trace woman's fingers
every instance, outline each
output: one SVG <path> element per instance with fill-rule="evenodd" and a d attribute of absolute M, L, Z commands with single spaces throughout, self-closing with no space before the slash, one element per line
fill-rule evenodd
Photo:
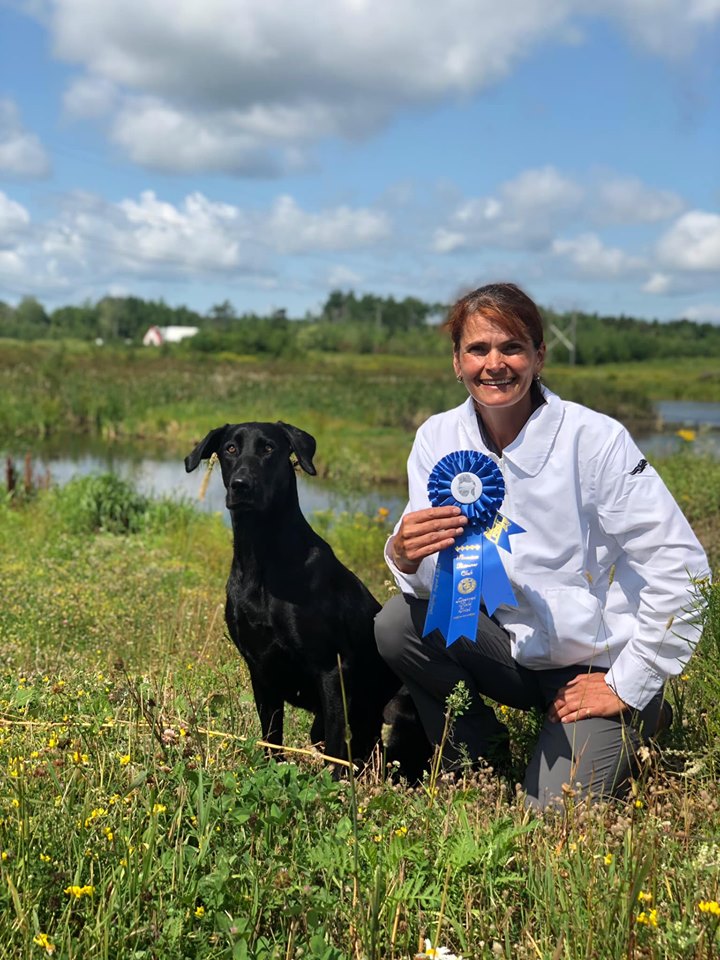
<path fill-rule="evenodd" d="M 393 541 L 393 557 L 397 565 L 402 568 L 411 566 L 415 568 L 423 558 L 452 545 L 456 538 L 463 533 L 467 520 L 459 508 L 451 507 L 430 508 L 406 514 L 403 518 Z"/>

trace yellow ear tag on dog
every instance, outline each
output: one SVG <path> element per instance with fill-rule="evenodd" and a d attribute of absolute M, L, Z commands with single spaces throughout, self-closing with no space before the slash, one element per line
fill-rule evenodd
<path fill-rule="evenodd" d="M 198 495 L 198 500 L 203 501 L 205 497 L 213 468 L 218 461 L 218 457 L 216 453 L 213 452 L 207 463 L 205 475 L 203 477 Z"/>

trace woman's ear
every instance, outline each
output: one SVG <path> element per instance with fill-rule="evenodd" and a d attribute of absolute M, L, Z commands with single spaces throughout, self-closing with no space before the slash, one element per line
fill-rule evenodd
<path fill-rule="evenodd" d="M 539 374 L 542 370 L 544 366 L 546 354 L 546 345 L 543 341 L 537 349 L 536 366 L 536 374 Z"/>
<path fill-rule="evenodd" d="M 453 350 L 453 367 L 455 374 L 458 379 L 462 379 L 462 374 L 460 366 L 459 357 L 457 350 Z"/>

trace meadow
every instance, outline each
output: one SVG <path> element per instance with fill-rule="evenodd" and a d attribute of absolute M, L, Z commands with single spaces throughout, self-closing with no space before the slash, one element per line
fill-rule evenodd
<path fill-rule="evenodd" d="M 516 770 L 504 780 L 485 770 L 451 783 L 435 773 L 416 789 L 382 779 L 382 764 L 338 784 L 307 750 L 308 717 L 293 711 L 287 737 L 292 749 L 285 764 L 264 757 L 245 667 L 226 636 L 223 620 L 224 583 L 230 559 L 230 534 L 220 517 L 203 515 L 187 503 L 148 502 L 114 477 L 78 479 L 63 488 L 0 493 L 0 957 L 115 958 L 302 958 L 390 960 L 455 954 L 468 958 L 708 958 L 720 955 L 720 671 L 720 589 L 705 583 L 697 586 L 707 601 L 704 635 L 687 671 L 670 686 L 677 721 L 661 742 L 648 749 L 628 803 L 585 806 L 568 790 L 563 810 L 537 817 L 525 812 L 515 789 L 538 717 L 507 710 Z M 238 417 L 284 418 L 321 434 L 355 480 L 401 471 L 420 405 L 450 404 L 455 384 L 417 359 L 390 364 L 368 356 L 313 369 L 315 389 L 292 367 L 227 358 L 199 370 L 178 358 L 136 356 L 104 367 L 68 350 L 51 362 L 46 350 L 0 401 L 3 431 L 26 437 L 21 409 L 55 429 L 73 396 L 80 428 L 143 434 L 181 449 L 233 410 Z M 718 566 L 720 555 L 720 463 L 694 457 L 690 441 L 682 454 L 657 465 Z M 381 600 L 391 591 L 380 555 L 393 519 L 381 508 L 375 516 L 321 513 L 312 522 Z M 103 375 L 122 406 L 109 420 L 101 409 Z M 365 449 L 370 432 L 387 438 L 387 459 Z M 32 413 L 41 392 L 53 410 Z M 95 403 L 97 422 L 82 424 Z M 373 422 L 380 409 L 387 425 Z"/>
<path fill-rule="evenodd" d="M 317 464 L 321 475 L 336 482 L 360 485 L 404 482 L 406 457 L 415 428 L 431 414 L 463 402 L 464 392 L 453 376 L 448 348 L 447 357 L 334 354 L 305 354 L 274 359 L 228 354 L 198 354 L 133 347 L 100 347 L 75 341 L 55 343 L 0 341 L 0 438 L 14 438 L 19 446 L 66 433 L 100 436 L 111 442 L 119 438 L 136 438 L 183 456 L 210 429 L 225 422 L 283 419 L 312 433 L 318 440 Z M 549 386 L 567 398 L 581 401 L 633 426 L 653 421 L 653 400 L 720 400 L 720 378 L 715 357 L 583 367 L 548 364 L 544 377 Z"/>

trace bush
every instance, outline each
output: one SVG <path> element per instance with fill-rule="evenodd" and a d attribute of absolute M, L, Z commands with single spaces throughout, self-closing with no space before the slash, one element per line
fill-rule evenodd
<path fill-rule="evenodd" d="M 73 533 L 92 533 L 101 531 L 119 534 L 137 531 L 142 524 L 149 508 L 149 500 L 137 493 L 127 482 L 112 474 L 102 474 L 75 478 L 55 493 L 61 515 Z"/>

